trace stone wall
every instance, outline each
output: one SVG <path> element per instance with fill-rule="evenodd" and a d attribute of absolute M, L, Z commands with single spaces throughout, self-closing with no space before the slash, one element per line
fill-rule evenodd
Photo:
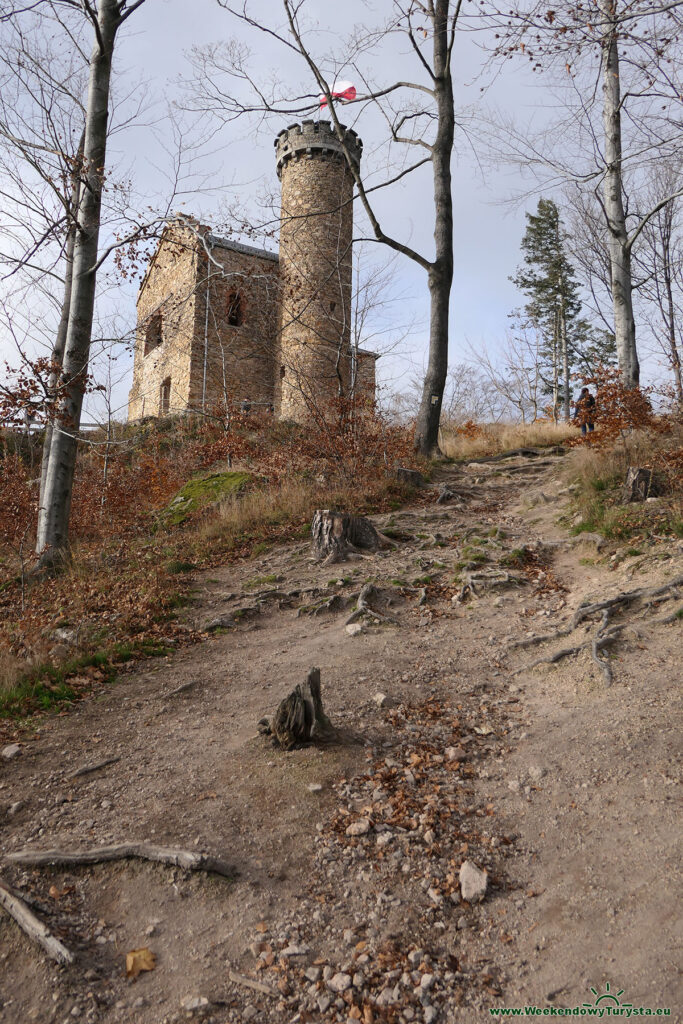
<path fill-rule="evenodd" d="M 314 407 L 318 412 L 334 409 L 336 396 L 348 392 L 351 365 L 350 348 L 352 270 L 353 179 L 339 142 L 329 122 L 308 122 L 285 129 L 276 139 L 277 167 L 282 185 L 280 252 L 281 306 L 280 312 L 279 363 L 280 388 L 276 400 L 276 410 L 281 418 L 305 423 Z M 354 132 L 346 130 L 345 141 L 358 163 L 363 145 Z"/>
<path fill-rule="evenodd" d="M 267 407 L 274 404 L 276 340 L 278 311 L 278 257 L 210 235 L 208 229 L 197 224 L 187 227 L 177 224 L 165 230 L 142 285 L 138 301 L 138 322 L 133 385 L 129 397 L 129 420 L 199 409 L 207 409 L 219 403 L 239 403 L 245 400 Z"/>
<path fill-rule="evenodd" d="M 137 324 L 133 381 L 129 397 L 128 420 L 182 411 L 188 407 L 191 385 L 191 358 L 195 329 L 195 290 L 197 253 L 192 233 L 173 226 L 165 229 L 140 289 L 137 306 Z M 162 388 L 168 397 L 168 408 L 162 408 Z"/>
<path fill-rule="evenodd" d="M 360 349 L 357 352 L 356 380 L 355 381 L 356 395 L 363 405 L 367 405 L 368 412 L 374 410 L 376 389 L 376 364 L 377 354 Z"/>
<path fill-rule="evenodd" d="M 232 248 L 229 242 L 208 235 L 206 247 L 210 252 L 200 251 L 198 263 L 195 338 L 192 354 L 190 405 L 198 408 L 215 404 L 238 404 L 246 400 L 267 407 L 274 404 L 276 343 L 278 308 L 278 261 L 276 256 L 257 255 Z"/>

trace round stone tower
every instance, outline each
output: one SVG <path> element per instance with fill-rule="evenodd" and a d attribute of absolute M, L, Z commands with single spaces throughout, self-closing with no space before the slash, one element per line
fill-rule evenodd
<path fill-rule="evenodd" d="M 304 121 L 281 131 L 275 141 L 278 175 L 281 181 L 280 279 L 281 305 L 278 363 L 276 370 L 276 410 L 280 418 L 305 423 L 313 411 L 324 414 L 336 410 L 336 400 L 345 394 L 350 379 L 351 357 L 350 343 L 352 276 L 353 178 L 340 143 L 329 121 Z M 344 128 L 344 142 L 357 168 L 360 164 L 362 142 L 353 130 Z"/>

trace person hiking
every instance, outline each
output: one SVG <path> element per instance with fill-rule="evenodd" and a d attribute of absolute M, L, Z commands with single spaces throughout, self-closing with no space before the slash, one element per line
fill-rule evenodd
<path fill-rule="evenodd" d="M 580 425 L 582 434 L 583 435 L 594 430 L 594 413 L 596 402 L 594 397 L 590 392 L 588 387 L 583 387 L 579 396 L 575 404 L 576 408 L 575 421 Z"/>

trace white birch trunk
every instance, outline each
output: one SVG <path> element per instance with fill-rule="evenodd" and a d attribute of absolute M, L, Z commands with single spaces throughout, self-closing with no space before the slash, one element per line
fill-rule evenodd
<path fill-rule="evenodd" d="M 84 148 L 84 185 L 80 196 L 73 261 L 73 277 L 61 381 L 62 397 L 54 422 L 42 504 L 43 513 L 37 538 L 37 552 L 41 564 L 50 564 L 66 550 L 77 449 L 77 438 L 87 378 L 94 308 L 102 193 L 106 152 L 111 69 L 114 41 L 120 18 L 117 0 L 99 0 L 96 39 L 90 61 Z"/>
<path fill-rule="evenodd" d="M 637 354 L 632 292 L 631 249 L 626 226 L 623 197 L 620 77 L 616 5 L 617 0 L 598 0 L 603 32 L 602 71 L 603 105 L 603 122 L 605 138 L 605 175 L 603 185 L 603 200 L 608 223 L 608 240 L 615 335 L 619 368 L 626 387 L 636 387 L 639 383 L 639 364 Z"/>

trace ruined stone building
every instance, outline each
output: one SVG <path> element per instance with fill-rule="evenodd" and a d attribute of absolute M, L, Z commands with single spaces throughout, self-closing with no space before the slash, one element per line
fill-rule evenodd
<path fill-rule="evenodd" d="M 129 398 L 129 420 L 214 407 L 217 403 L 250 404 L 272 410 L 280 418 L 305 423 L 313 410 L 333 409 L 338 398 L 353 394 L 374 400 L 376 354 L 352 346 L 352 279 L 353 179 L 340 143 L 329 122 L 305 121 L 281 131 L 275 141 L 277 168 L 282 190 L 279 254 L 219 237 L 189 218 L 178 218 L 165 227 L 140 288 L 133 383 Z M 345 129 L 344 144 L 357 166 L 361 161 L 362 143 L 353 130 Z"/>

